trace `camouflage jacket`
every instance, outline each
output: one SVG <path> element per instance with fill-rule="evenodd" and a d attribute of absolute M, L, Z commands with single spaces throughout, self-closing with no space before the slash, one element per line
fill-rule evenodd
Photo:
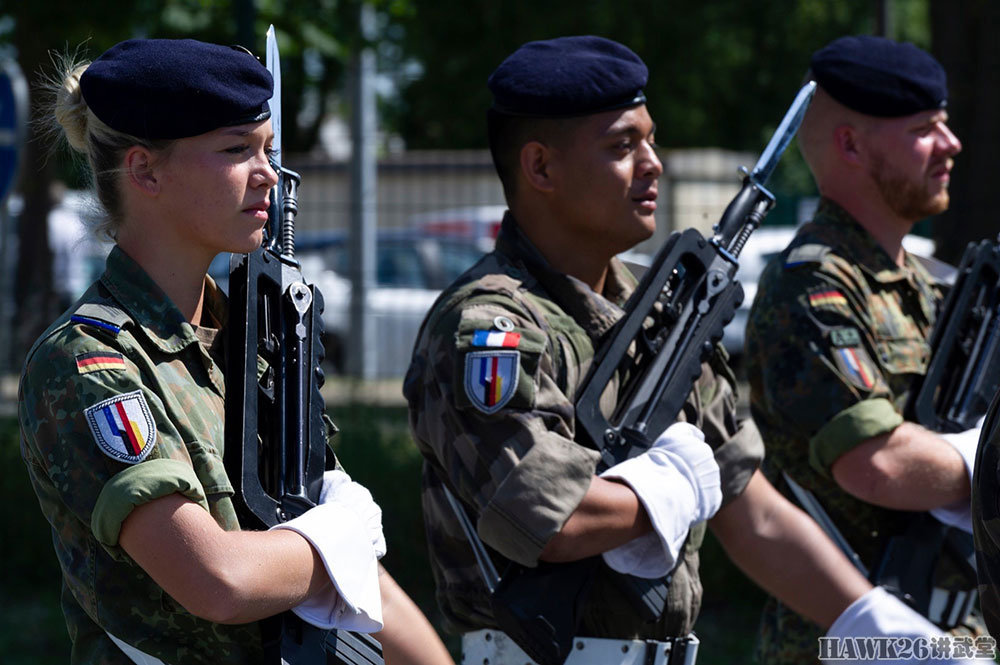
<path fill-rule="evenodd" d="M 108 637 L 107 632 L 166 663 L 257 663 L 262 657 L 258 624 L 220 625 L 192 616 L 165 592 L 119 547 L 120 526 L 134 507 L 177 491 L 204 507 L 225 530 L 240 529 L 230 497 L 233 491 L 223 466 L 224 378 L 218 361 L 223 356 L 210 328 L 193 329 L 152 279 L 117 246 L 110 254 L 105 274 L 41 336 L 27 356 L 18 393 L 22 453 L 42 510 L 53 529 L 53 539 L 63 575 L 63 607 L 73 647 L 72 663 L 131 663 Z M 207 313 L 221 324 L 225 316 L 225 298 L 209 279 L 205 299 Z"/>
<path fill-rule="evenodd" d="M 984 619 L 990 635 L 1000 636 L 1000 428 L 998 424 L 1000 399 L 995 398 L 986 416 L 975 462 L 972 489 L 972 522 L 977 564 L 977 573 L 979 584 L 980 601 Z"/>
<path fill-rule="evenodd" d="M 619 261 L 613 261 L 601 296 L 578 280 L 553 270 L 507 215 L 495 249 L 446 290 L 431 309 L 422 328 L 404 385 L 414 439 L 425 458 L 422 503 L 438 597 L 451 631 L 495 627 L 484 584 L 469 545 L 441 490 L 443 476 L 471 515 L 500 572 L 508 560 L 533 567 L 546 543 L 560 530 L 589 487 L 598 462 L 599 453 L 574 442 L 576 389 L 588 370 L 597 344 L 622 314 L 621 307 L 635 286 L 635 279 Z M 761 460 L 762 446 L 753 424 L 736 422 L 733 375 L 718 354 L 705 368 L 680 417 L 702 428 L 723 469 L 723 490 L 727 501 L 741 492 Z M 607 579 L 599 573 L 584 619 L 583 634 L 605 637 L 666 637 L 689 633 L 701 603 L 697 550 L 705 533 L 703 524 L 692 530 L 670 589 L 667 614 L 659 625 L 644 624 Z M 614 384 L 605 395 L 604 409 L 617 399 Z"/>
<path fill-rule="evenodd" d="M 871 568 L 886 537 L 903 529 L 906 514 L 870 505 L 844 492 L 832 478 L 831 467 L 838 457 L 868 438 L 889 432 L 903 421 L 902 412 L 914 377 L 925 373 L 930 354 L 928 341 L 943 292 L 913 255 L 905 254 L 905 265 L 899 268 L 873 237 L 833 201 L 822 199 L 813 221 L 803 226 L 788 247 L 764 269 L 749 318 L 746 335 L 746 357 L 752 414 L 768 450 L 764 473 L 787 495 L 789 490 L 779 475 L 783 471 L 815 495 L 863 560 Z M 803 642 L 814 660 L 819 627 L 808 624 L 814 635 Z M 784 649 L 785 636 L 774 635 L 773 649 Z"/>

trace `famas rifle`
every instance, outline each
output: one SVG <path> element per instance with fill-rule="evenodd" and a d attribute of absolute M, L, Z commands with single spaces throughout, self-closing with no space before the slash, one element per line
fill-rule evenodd
<path fill-rule="evenodd" d="M 272 164 L 280 179 L 273 192 L 263 247 L 247 255 L 232 255 L 230 271 L 230 308 L 226 383 L 225 464 L 235 492 L 233 499 L 243 526 L 265 529 L 301 515 L 318 501 L 324 471 L 332 457 L 326 441 L 337 430 L 325 415 L 325 404 L 321 395 L 323 347 L 321 343 L 323 300 L 320 291 L 306 282 L 294 254 L 294 232 L 299 175 L 280 164 L 280 74 L 273 26 L 268 32 L 267 61 L 274 80 L 275 94 L 270 103 L 275 134 Z M 370 635 L 314 628 L 289 611 L 262 622 L 267 663 L 295 665 L 338 664 L 345 665 L 383 665 L 380 644 Z"/>

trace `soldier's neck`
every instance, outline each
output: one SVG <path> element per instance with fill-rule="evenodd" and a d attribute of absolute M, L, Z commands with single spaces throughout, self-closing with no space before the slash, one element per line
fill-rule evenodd
<path fill-rule="evenodd" d="M 898 266 L 902 267 L 906 261 L 902 243 L 904 236 L 911 231 L 915 221 L 902 218 L 889 207 L 880 196 L 840 196 L 824 194 L 839 205 L 855 219 L 875 240 Z"/>
<path fill-rule="evenodd" d="M 571 276 L 585 283 L 597 294 L 603 293 L 611 258 L 606 251 L 588 246 L 585 239 L 576 234 L 565 232 L 555 225 L 533 224 L 529 222 L 520 227 L 522 231 L 554 270 Z"/>

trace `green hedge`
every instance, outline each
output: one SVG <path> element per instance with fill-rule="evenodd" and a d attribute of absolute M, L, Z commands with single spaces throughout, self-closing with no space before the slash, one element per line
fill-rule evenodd
<path fill-rule="evenodd" d="M 52 548 L 48 526 L 42 517 L 21 460 L 15 421 L 0 418 L 0 455 L 0 509 L 4 530 L 4 574 L 0 583 L 0 648 L 4 664 L 51 665 L 68 663 L 69 644 L 58 603 L 59 572 Z M 423 609 L 435 625 L 440 625 L 429 567 L 420 509 L 420 457 L 409 437 L 404 407 L 351 406 L 336 407 L 330 412 L 342 431 L 334 443 L 340 460 L 355 479 L 369 487 L 382 508 L 388 551 L 383 564 Z M 702 577 L 705 588 L 704 607 L 696 630 L 703 641 L 699 663 L 749 663 L 762 594 L 728 562 L 715 540 L 709 536 L 702 551 Z M 453 653 L 457 648 L 457 638 L 444 636 Z"/>

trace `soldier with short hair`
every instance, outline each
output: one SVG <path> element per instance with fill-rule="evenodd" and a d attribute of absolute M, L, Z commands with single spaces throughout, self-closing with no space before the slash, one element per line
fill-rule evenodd
<path fill-rule="evenodd" d="M 937 576 L 927 609 L 931 619 L 947 629 L 964 623 L 974 635 L 976 622 L 966 618 L 976 580 L 960 557 L 914 534 L 926 525 L 937 534 L 949 523 L 969 530 L 969 483 L 978 431 L 942 436 L 905 420 L 903 412 L 915 378 L 925 373 L 931 351 L 928 341 L 945 287 L 929 272 L 926 262 L 906 251 L 901 242 L 917 221 L 947 209 L 950 171 L 961 144 L 948 127 L 946 73 L 933 57 L 913 45 L 870 36 L 839 38 L 812 55 L 810 75 L 819 85 L 797 137 L 822 197 L 811 222 L 801 227 L 787 248 L 767 266 L 761 277 L 747 328 L 746 357 L 752 414 L 766 444 L 768 477 L 789 497 L 791 491 L 785 477 L 813 494 L 871 574 L 889 578 L 890 553 L 931 557 L 936 563 L 923 577 Z M 763 663 L 801 663 L 816 658 L 812 647 L 823 629 L 776 598 L 770 598 L 762 618 L 760 652 Z M 920 594 L 905 574 L 896 593 Z"/>
<path fill-rule="evenodd" d="M 623 44 L 584 35 L 526 43 L 505 60 L 488 79 L 494 102 L 488 116 L 491 150 L 509 204 L 495 248 L 442 293 L 424 321 L 404 384 L 413 435 L 424 458 L 423 510 L 438 598 L 451 630 L 464 632 L 466 654 L 502 639 L 479 566 L 444 489 L 449 488 L 471 519 L 499 572 L 508 561 L 527 566 L 599 556 L 603 559 L 583 613 L 580 635 L 600 639 L 651 640 L 642 649 L 676 648 L 694 627 L 701 602 L 697 555 L 708 523 L 734 561 L 756 581 L 838 635 L 936 635 L 932 626 L 880 589 L 873 589 L 807 516 L 783 499 L 758 471 L 763 449 L 754 423 L 736 418 L 735 380 L 721 349 L 710 356 L 676 423 L 657 437 L 648 451 L 597 475 L 598 452 L 576 442 L 574 398 L 603 337 L 618 320 L 637 280 L 615 256 L 652 235 L 662 165 L 654 147 L 655 125 L 645 105 L 646 66 Z M 671 572 L 666 610 L 658 621 L 647 622 L 617 586 L 620 573 L 655 579 Z M 529 662 L 517 648 L 496 648 L 501 663 Z M 618 399 L 616 382 L 603 399 L 607 411 Z M 587 652 L 575 649 L 568 662 L 588 662 Z"/>

